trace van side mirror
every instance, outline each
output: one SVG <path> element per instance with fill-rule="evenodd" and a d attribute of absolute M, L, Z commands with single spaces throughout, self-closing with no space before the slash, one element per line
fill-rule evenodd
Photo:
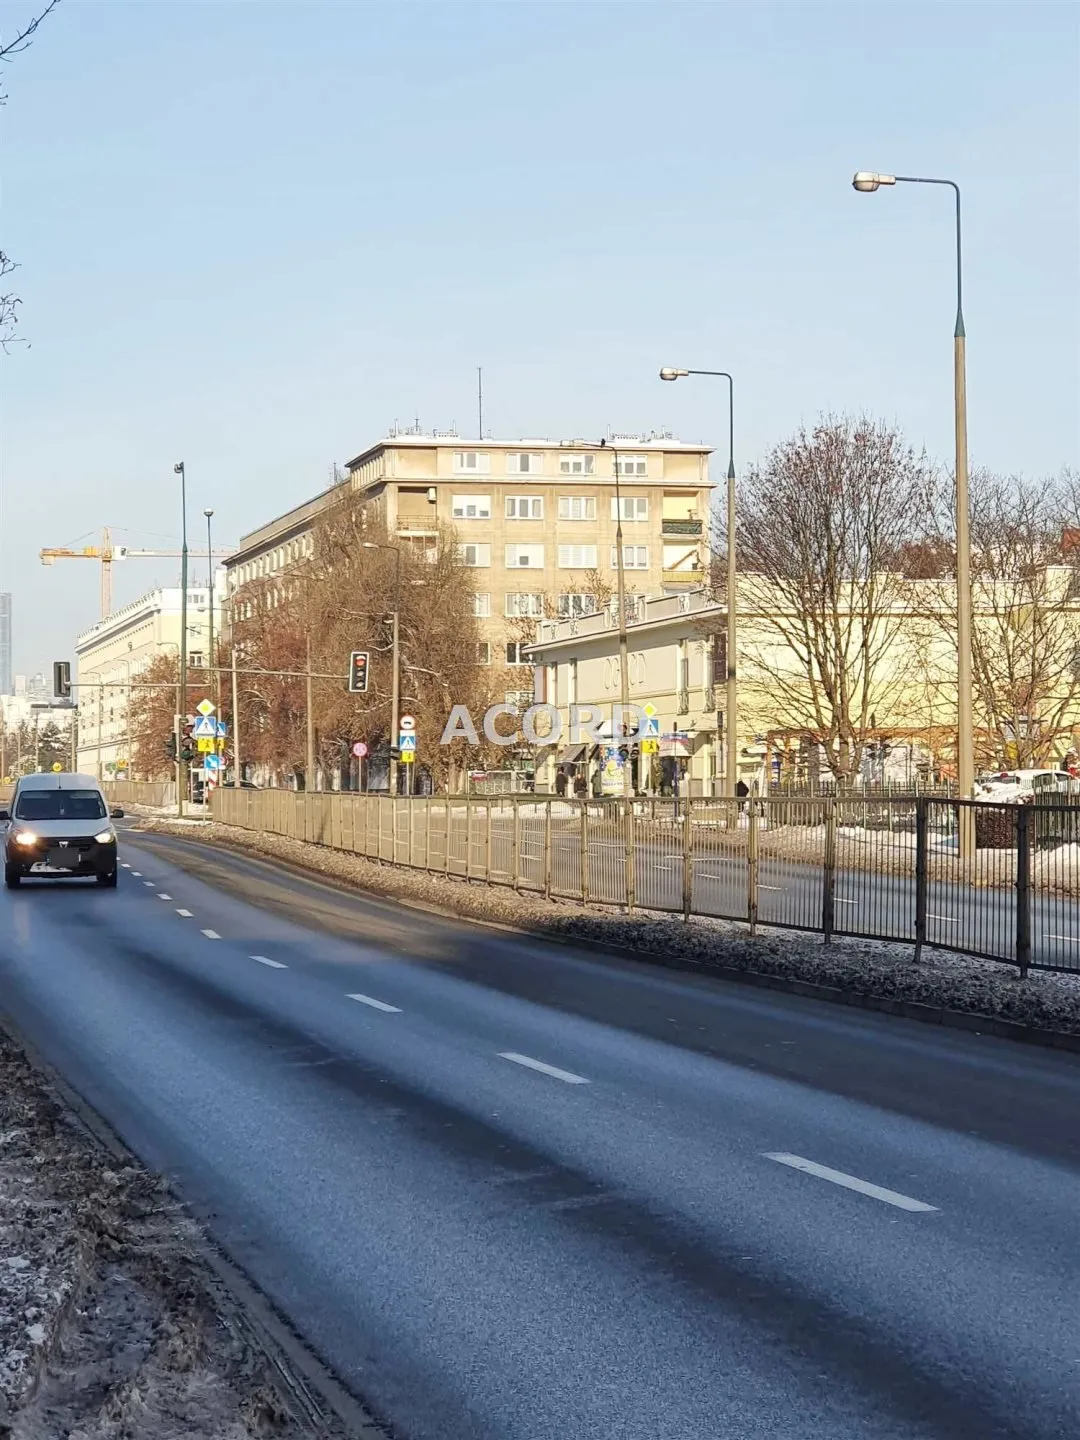
<path fill-rule="evenodd" d="M 0 822 L 9 821 L 10 819 L 10 812 L 6 809 L 0 809 Z"/>
<path fill-rule="evenodd" d="M 110 813 L 112 819 L 117 819 L 124 818 L 125 811 L 119 807 L 113 807 Z"/>

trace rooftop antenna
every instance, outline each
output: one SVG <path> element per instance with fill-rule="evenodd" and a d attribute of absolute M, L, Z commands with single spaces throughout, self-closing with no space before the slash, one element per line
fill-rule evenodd
<path fill-rule="evenodd" d="M 478 438 L 482 441 L 484 437 L 483 430 L 483 401 L 482 378 L 482 367 L 477 366 L 477 395 L 479 428 L 478 433 Z"/>

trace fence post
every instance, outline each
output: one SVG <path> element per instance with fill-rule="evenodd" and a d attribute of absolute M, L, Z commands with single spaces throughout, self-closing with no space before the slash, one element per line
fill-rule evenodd
<path fill-rule="evenodd" d="M 546 801 L 543 848 L 543 859 L 544 889 L 545 899 L 550 900 L 552 889 L 552 802 L 550 798 Z"/>
<path fill-rule="evenodd" d="M 406 799 L 408 818 L 408 863 L 410 867 L 414 865 L 415 825 L 415 805 L 411 796 Z"/>
<path fill-rule="evenodd" d="M 430 794 L 425 800 L 425 856 L 424 867 L 426 873 L 431 870 L 431 826 L 432 798 Z"/>
<path fill-rule="evenodd" d="M 486 816 L 485 823 L 485 879 L 489 884 L 492 879 L 491 867 L 492 847 L 492 797 L 488 796 L 485 805 Z"/>
<path fill-rule="evenodd" d="M 688 795 L 684 805 L 682 846 L 683 852 L 683 872 L 682 897 L 684 922 L 689 922 L 692 908 L 693 874 L 692 830 L 691 823 L 692 801 Z"/>
<path fill-rule="evenodd" d="M 836 799 L 830 798 L 824 801 L 825 809 L 825 832 L 822 910 L 822 927 L 825 944 L 831 944 L 835 923 L 835 880 L 836 858 Z"/>
<path fill-rule="evenodd" d="M 1031 823 L 1032 813 L 1030 807 L 1022 803 L 1015 806 L 1017 835 L 1016 864 L 1016 957 L 1022 980 L 1027 977 L 1031 956 L 1031 894 L 1030 877 L 1031 845 Z"/>
<path fill-rule="evenodd" d="M 451 796 L 448 785 L 443 807 L 444 819 L 444 874 L 450 875 L 451 853 L 452 827 Z"/>
<path fill-rule="evenodd" d="M 748 845 L 747 849 L 748 869 L 747 915 L 751 937 L 756 934 L 758 904 L 758 802 L 755 796 L 751 796 L 749 810 Z"/>
<path fill-rule="evenodd" d="M 920 962 L 926 941 L 928 896 L 929 796 L 917 796 L 916 800 L 915 921 L 915 944 L 914 963 Z"/>
<path fill-rule="evenodd" d="M 622 805 L 626 830 L 625 840 L 626 848 L 625 865 L 626 911 L 630 915 L 634 912 L 636 896 L 635 859 L 635 843 L 633 801 L 623 798 Z M 628 757 L 623 763 L 629 765 Z"/>
<path fill-rule="evenodd" d="M 470 789 L 466 795 L 466 823 L 465 828 L 466 836 L 465 879 L 471 878 L 472 856 L 472 827 L 473 803 Z"/>
<path fill-rule="evenodd" d="M 583 800 L 580 804 L 579 816 L 580 820 L 579 846 L 580 850 L 580 882 L 582 903 L 587 904 L 589 900 L 590 882 L 590 860 L 588 844 L 588 809 L 587 802 Z"/>
<path fill-rule="evenodd" d="M 512 815 L 512 883 L 515 891 L 519 891 L 520 847 L 520 824 L 521 820 L 519 800 L 515 797 L 511 799 Z"/>

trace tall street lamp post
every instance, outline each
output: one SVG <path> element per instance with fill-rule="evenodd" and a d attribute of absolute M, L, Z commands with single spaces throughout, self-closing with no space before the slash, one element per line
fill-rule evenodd
<path fill-rule="evenodd" d="M 178 817 L 183 818 L 188 778 L 188 765 L 182 754 L 184 743 L 183 731 L 186 722 L 187 702 L 187 653 L 188 551 L 186 521 L 186 473 L 184 461 L 174 464 L 174 473 L 180 476 L 182 521 L 181 582 L 181 623 L 179 697 L 179 726 L 177 763 L 178 767 L 177 802 Z"/>
<path fill-rule="evenodd" d="M 401 567 L 401 545 L 382 544 L 378 542 L 364 541 L 361 548 L 389 550 L 395 555 L 395 572 L 394 605 L 392 616 L 392 672 L 391 729 L 389 768 L 389 793 L 393 796 L 397 794 L 397 763 L 392 752 L 396 749 L 399 736 L 399 699 L 400 691 L 399 624 Z"/>
<path fill-rule="evenodd" d="M 873 193 L 883 186 L 911 183 L 947 186 L 953 190 L 955 198 L 956 308 L 954 330 L 954 398 L 957 576 L 958 672 L 958 715 L 957 778 L 960 798 L 971 799 L 974 786 L 974 744 L 972 702 L 972 610 L 969 515 L 966 378 L 966 337 L 962 306 L 961 198 L 958 184 L 948 179 L 898 176 L 869 172 L 857 172 L 852 180 L 853 188 L 860 193 Z M 968 858 L 974 850 L 972 826 L 961 816 L 960 837 L 960 858 Z"/>
<path fill-rule="evenodd" d="M 725 774 L 725 793 L 733 798 L 736 793 L 739 754 L 738 735 L 736 648 L 737 636 L 736 495 L 734 457 L 734 412 L 733 379 L 729 373 L 704 370 L 691 370 L 666 367 L 660 370 L 660 379 L 672 382 L 691 374 L 726 379 L 729 391 L 729 462 L 727 476 L 726 524 L 727 534 L 726 633 L 726 667 L 725 735 L 726 745 Z"/>

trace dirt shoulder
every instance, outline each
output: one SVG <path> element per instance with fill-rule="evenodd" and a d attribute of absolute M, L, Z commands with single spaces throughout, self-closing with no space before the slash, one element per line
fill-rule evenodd
<path fill-rule="evenodd" d="M 0 1436 L 18 1440 L 340 1440 L 348 1433 L 289 1381 L 288 1368 L 255 1338 L 253 1329 L 206 1263 L 203 1239 L 160 1180 L 136 1165 L 118 1162 L 77 1121 L 51 1085 L 7 1033 L 0 1029 Z"/>
<path fill-rule="evenodd" d="M 550 939 L 631 954 L 645 961 L 760 983 L 898 1014 L 1080 1049 L 1080 975 L 1033 971 L 1021 982 L 1015 967 L 951 952 L 931 951 L 915 966 L 911 947 L 893 943 L 845 938 L 826 945 L 820 936 L 765 928 L 753 938 L 742 924 L 695 918 L 688 924 L 668 915 L 636 913 L 632 916 L 566 901 L 547 901 L 539 895 L 375 861 L 312 843 L 213 823 L 179 826 L 163 819 L 140 819 L 138 829 L 172 835 L 274 861 L 367 893 L 469 919 L 508 926 Z"/>

